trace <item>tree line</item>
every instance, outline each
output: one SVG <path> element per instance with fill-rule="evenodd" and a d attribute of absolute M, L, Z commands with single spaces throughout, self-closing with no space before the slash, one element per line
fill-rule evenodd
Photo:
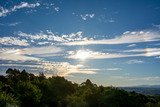
<path fill-rule="evenodd" d="M 6 75 L 0 75 L 0 107 L 4 107 L 8 106 L 15 107 L 160 107 L 160 96 L 149 96 L 137 93 L 133 91 L 134 92 L 128 92 L 118 88 L 112 87 L 97 86 L 97 85 L 93 83 L 88 79 L 84 82 L 80 84 L 74 83 L 65 79 L 64 77 L 54 76 L 47 78 L 46 77 L 43 73 L 39 73 L 39 75 L 37 76 L 31 73 L 26 72 L 25 70 L 21 71 L 14 69 L 9 68 L 6 72 Z"/>

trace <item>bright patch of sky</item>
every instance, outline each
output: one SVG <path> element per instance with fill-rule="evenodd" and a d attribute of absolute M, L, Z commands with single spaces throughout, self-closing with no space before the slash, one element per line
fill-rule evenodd
<path fill-rule="evenodd" d="M 5 70 L 9 68 L 25 69 L 29 72 L 35 73 L 42 72 L 48 77 L 54 75 L 64 76 L 68 79 L 79 83 L 88 78 L 97 84 L 121 86 L 136 85 L 160 85 L 160 65 L 160 22 L 160 0 L 139 0 L 129 1 L 105 0 L 66 0 L 44 1 L 40 0 L 36 1 L 14 1 L 4 0 L 0 2 L 0 70 L 0 74 L 4 74 Z"/>

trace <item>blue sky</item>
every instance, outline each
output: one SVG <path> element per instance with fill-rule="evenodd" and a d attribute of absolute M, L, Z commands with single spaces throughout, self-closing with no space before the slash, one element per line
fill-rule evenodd
<path fill-rule="evenodd" d="M 143 85 L 160 85 L 160 17 L 160 1 L 158 0 L 107 0 L 34 0 L 27 0 L 23 1 L 15 0 L 13 1 L 5 0 L 0 2 L 0 71 L 1 74 L 5 74 L 6 69 L 9 68 L 25 69 L 29 72 L 36 74 L 43 71 L 47 77 L 54 75 L 63 76 L 68 79 L 80 83 L 88 78 L 100 85 L 126 86 Z"/>

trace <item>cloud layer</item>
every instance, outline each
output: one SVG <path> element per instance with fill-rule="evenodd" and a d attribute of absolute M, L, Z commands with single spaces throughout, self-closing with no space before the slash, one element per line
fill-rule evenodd
<path fill-rule="evenodd" d="M 160 33 L 158 32 L 152 32 L 146 31 L 148 32 L 140 31 L 138 32 L 126 32 L 122 34 L 122 35 L 112 39 L 108 39 L 96 40 L 88 39 L 90 40 L 77 41 L 65 43 L 67 45 L 88 45 L 103 44 L 109 44 L 113 45 L 118 44 L 122 44 L 137 43 L 147 42 L 156 41 L 160 41 Z"/>
<path fill-rule="evenodd" d="M 92 60 L 90 59 L 99 60 L 104 59 L 127 58 L 133 58 L 133 60 L 126 61 L 127 64 L 141 64 L 144 62 L 140 60 L 135 59 L 138 57 L 155 57 L 157 58 L 157 60 L 160 55 L 160 48 L 156 47 L 145 48 L 138 48 L 138 44 L 134 44 L 136 43 L 140 43 L 144 42 L 148 43 L 154 41 L 158 41 L 160 40 L 160 36 L 158 32 L 148 31 L 144 31 L 130 32 L 128 31 L 117 37 L 110 39 L 101 39 L 101 40 L 94 38 L 88 38 L 86 35 L 84 38 L 84 34 L 81 31 L 68 34 L 56 34 L 48 30 L 46 32 L 34 33 L 29 33 L 21 32 L 15 33 L 14 37 L 10 36 L 6 37 L 1 37 L 0 39 L 0 43 L 2 47 L 0 51 L 0 60 L 5 61 L 13 61 L 17 62 L 19 61 L 24 63 L 27 62 L 32 61 L 37 66 L 29 66 L 33 69 L 42 69 L 47 72 L 52 74 L 53 72 L 58 75 L 65 76 L 70 76 L 75 73 L 91 74 L 95 74 L 99 71 L 119 71 L 123 70 L 119 67 L 111 67 L 107 69 L 101 68 L 103 69 L 92 69 L 82 64 L 74 64 L 66 61 L 73 59 L 71 60 L 77 60 L 84 59 L 81 57 L 85 57 L 86 60 Z M 78 45 L 85 45 L 90 45 L 92 44 L 96 45 L 100 44 L 111 45 L 122 44 L 126 44 L 125 49 L 119 50 L 113 50 L 113 49 L 109 51 L 104 49 L 105 50 L 99 50 L 95 51 L 88 48 L 81 48 L 77 48 L 73 49 L 73 47 L 78 47 Z M 59 57 L 63 60 L 55 61 L 48 61 L 48 59 L 53 58 L 53 59 L 58 57 Z M 15 66 L 19 66 L 17 65 L 12 63 L 11 65 Z M 5 65 L 0 65 L 3 66 Z"/>
<path fill-rule="evenodd" d="M 54 46 L 47 46 L 43 47 L 38 47 L 22 48 L 17 49 L 11 48 L 2 48 L 0 51 L 0 58 L 1 60 L 5 60 L 20 61 L 38 61 L 40 60 L 39 55 L 48 55 L 52 54 L 54 57 L 54 53 L 57 53 L 62 51 L 62 49 Z"/>
<path fill-rule="evenodd" d="M 76 59 L 80 59 L 78 54 L 78 57 L 77 54 L 82 51 L 86 53 L 87 57 L 87 59 L 104 59 L 119 58 L 134 57 L 151 57 L 160 56 L 160 48 L 145 48 L 144 49 L 140 49 L 126 50 L 122 51 L 124 52 L 118 53 L 106 53 L 97 51 L 97 52 L 89 50 L 90 49 L 85 50 L 71 51 L 67 52 L 69 53 L 69 56 L 66 58 Z M 129 61 L 133 63 L 137 63 L 139 62 L 140 64 L 140 61 L 132 60 L 134 61 Z"/>

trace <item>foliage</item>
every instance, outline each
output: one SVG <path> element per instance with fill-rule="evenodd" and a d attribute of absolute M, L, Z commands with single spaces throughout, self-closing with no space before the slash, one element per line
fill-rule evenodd
<path fill-rule="evenodd" d="M 54 76 L 48 78 L 47 79 L 43 73 L 40 73 L 37 77 L 33 74 L 29 73 L 24 70 L 20 72 L 19 70 L 13 69 L 8 69 L 6 72 L 6 76 L 1 75 L 0 78 L 0 107 L 4 107 L 10 105 L 8 106 L 21 107 L 160 107 L 160 96 L 148 96 L 141 94 L 140 94 L 133 92 L 129 92 L 116 88 L 112 87 L 108 87 L 98 86 L 97 85 L 93 83 L 88 79 L 84 82 L 81 84 L 72 83 L 72 82 L 65 79 L 64 77 Z"/>

